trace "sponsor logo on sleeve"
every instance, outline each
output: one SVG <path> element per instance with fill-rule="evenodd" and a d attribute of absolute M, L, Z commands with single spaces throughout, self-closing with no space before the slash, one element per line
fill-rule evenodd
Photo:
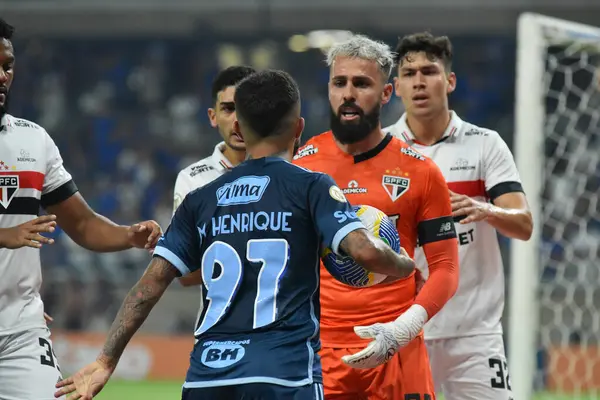
<path fill-rule="evenodd" d="M 334 185 L 329 188 L 329 193 L 332 198 L 337 201 L 342 203 L 346 203 L 347 201 L 344 194 L 340 188 Z"/>

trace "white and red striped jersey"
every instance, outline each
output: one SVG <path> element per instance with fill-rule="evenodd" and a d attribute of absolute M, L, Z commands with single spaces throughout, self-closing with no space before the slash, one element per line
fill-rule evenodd
<path fill-rule="evenodd" d="M 460 271 L 459 287 L 455 295 L 446 304 L 425 326 L 425 339 L 437 339 L 502 332 L 501 319 L 504 306 L 504 270 L 496 230 L 485 221 L 463 225 L 455 223 L 459 241 Z M 449 189 L 456 193 L 466 195 L 481 201 L 491 201 L 504 194 L 512 192 L 522 192 L 520 178 L 512 155 L 507 145 L 497 132 L 476 126 L 460 119 L 456 113 L 452 112 L 451 120 L 442 138 L 435 145 L 427 146 L 419 143 L 409 128 L 404 114 L 397 123 L 385 129 L 408 144 L 422 154 L 432 159 L 440 168 L 448 184 Z M 422 250 L 418 249 L 415 255 L 416 264 L 427 277 L 426 259 Z"/>
<path fill-rule="evenodd" d="M 6 114 L 0 121 L 0 228 L 11 228 L 38 217 L 40 207 L 56 204 L 65 200 L 75 193 L 77 189 L 69 173 L 64 169 L 61 155 L 53 140 L 44 129 L 35 123 Z M 39 292 L 42 281 L 39 249 L 25 247 L 13 250 L 0 247 L 0 336 L 7 335 L 46 325 L 43 316 L 44 307 Z"/>
<path fill-rule="evenodd" d="M 223 154 L 226 146 L 224 142 L 220 142 L 215 147 L 213 153 L 209 156 L 188 166 L 179 172 L 176 181 L 174 191 L 174 203 L 173 212 L 177 211 L 176 210 L 188 193 L 198 188 L 202 187 L 216 179 L 232 168 L 231 164 Z"/>

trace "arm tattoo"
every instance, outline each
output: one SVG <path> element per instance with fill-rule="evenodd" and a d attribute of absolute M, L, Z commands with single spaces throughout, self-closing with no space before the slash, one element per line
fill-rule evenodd
<path fill-rule="evenodd" d="M 144 274 L 133 288 L 128 293 L 111 327 L 101 354 L 99 358 L 104 363 L 114 369 L 126 346 L 132 337 L 142 324 L 169 285 L 178 275 L 178 270 L 163 258 L 154 257 Z"/>
<path fill-rule="evenodd" d="M 340 243 L 340 247 L 344 253 L 348 255 L 361 265 L 372 272 L 379 273 L 396 277 L 407 277 L 412 273 L 415 267 L 414 261 L 408 257 L 397 253 L 382 241 L 376 238 L 365 229 L 359 229 L 349 233 Z"/>
<path fill-rule="evenodd" d="M 343 238 L 338 247 L 343 251 L 344 254 L 352 257 L 354 255 L 359 254 L 370 244 L 368 238 L 366 229 L 358 229 L 351 232 Z"/>

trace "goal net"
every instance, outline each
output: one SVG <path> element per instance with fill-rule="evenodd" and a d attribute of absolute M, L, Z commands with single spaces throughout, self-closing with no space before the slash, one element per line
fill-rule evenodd
<path fill-rule="evenodd" d="M 515 399 L 549 398 L 560 393 L 571 399 L 600 398 L 600 83 L 600 28 L 527 13 L 520 16 L 518 27 L 517 60 L 515 155 L 536 225 L 532 239 L 528 242 L 513 241 L 511 252 L 511 267 L 509 291 L 509 363 Z M 535 396 L 536 392 L 545 392 L 544 398 Z"/>

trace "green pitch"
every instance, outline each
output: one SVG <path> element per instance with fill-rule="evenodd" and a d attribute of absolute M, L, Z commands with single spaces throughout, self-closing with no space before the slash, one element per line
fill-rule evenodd
<path fill-rule="evenodd" d="M 109 382 L 100 395 L 96 398 L 100 400 L 178 400 L 181 398 L 181 387 L 182 383 L 149 381 L 137 382 L 115 380 Z M 549 394 L 537 394 L 534 400 L 598 400 L 600 397 L 595 395 L 574 397 L 566 395 L 564 396 Z"/>

